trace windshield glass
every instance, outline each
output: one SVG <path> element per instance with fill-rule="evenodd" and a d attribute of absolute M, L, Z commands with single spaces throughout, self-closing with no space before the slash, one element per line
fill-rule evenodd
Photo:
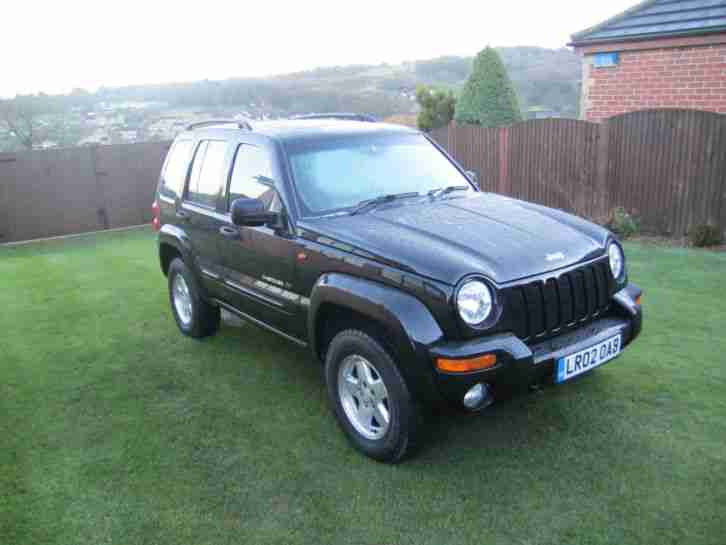
<path fill-rule="evenodd" d="M 385 195 L 412 192 L 424 194 L 432 190 L 452 186 L 467 186 L 469 191 L 473 191 L 468 181 L 448 159 L 423 136 L 418 134 L 388 134 L 384 135 L 347 136 L 343 138 L 324 139 L 313 141 L 301 141 L 286 145 L 290 161 L 296 188 L 305 216 L 326 214 L 353 207 L 362 201 Z"/>

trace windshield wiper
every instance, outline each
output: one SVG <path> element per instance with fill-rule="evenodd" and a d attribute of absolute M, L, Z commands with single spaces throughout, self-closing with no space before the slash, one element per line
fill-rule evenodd
<path fill-rule="evenodd" d="M 387 194 L 372 199 L 368 199 L 360 202 L 351 210 L 350 215 L 355 215 L 366 209 L 377 206 L 381 204 L 404 198 L 407 198 L 419 196 L 419 193 L 415 192 L 407 192 L 403 193 Z"/>
<path fill-rule="evenodd" d="M 432 197 L 437 196 L 441 196 L 446 195 L 455 191 L 461 191 L 470 189 L 470 186 L 466 185 L 461 185 L 459 186 L 449 186 L 442 188 L 438 188 L 430 190 L 427 195 Z"/>

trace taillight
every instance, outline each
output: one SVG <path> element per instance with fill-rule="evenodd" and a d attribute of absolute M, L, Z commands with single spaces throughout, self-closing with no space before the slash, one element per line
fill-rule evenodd
<path fill-rule="evenodd" d="M 152 216 L 153 214 L 152 223 L 153 228 L 157 231 L 160 230 L 161 225 L 160 218 L 160 207 L 158 201 L 155 200 L 152 205 Z"/>

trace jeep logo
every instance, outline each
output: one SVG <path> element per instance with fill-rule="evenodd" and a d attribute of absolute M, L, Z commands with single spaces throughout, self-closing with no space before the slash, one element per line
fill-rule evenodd
<path fill-rule="evenodd" d="M 550 253 L 545 255 L 545 260 L 549 262 L 566 259 L 565 258 L 565 254 L 562 252 L 557 252 L 553 253 Z"/>

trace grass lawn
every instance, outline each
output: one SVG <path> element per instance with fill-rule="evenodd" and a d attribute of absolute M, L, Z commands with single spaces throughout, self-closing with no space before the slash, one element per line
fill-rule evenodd
<path fill-rule="evenodd" d="M 307 352 L 252 326 L 224 327 L 218 336 L 200 343 L 180 336 L 172 318 L 151 232 L 142 230 L 0 249 L 0 543 L 85 544 L 327 543 L 396 544 L 724 544 L 726 536 L 726 254 L 628 244 L 631 278 L 645 289 L 646 320 L 643 335 L 620 359 L 578 381 L 505 401 L 474 418 L 442 413 L 430 418 L 430 438 L 417 457 L 399 466 L 385 466 L 358 455 L 346 442 L 329 411 L 319 368 Z"/>

